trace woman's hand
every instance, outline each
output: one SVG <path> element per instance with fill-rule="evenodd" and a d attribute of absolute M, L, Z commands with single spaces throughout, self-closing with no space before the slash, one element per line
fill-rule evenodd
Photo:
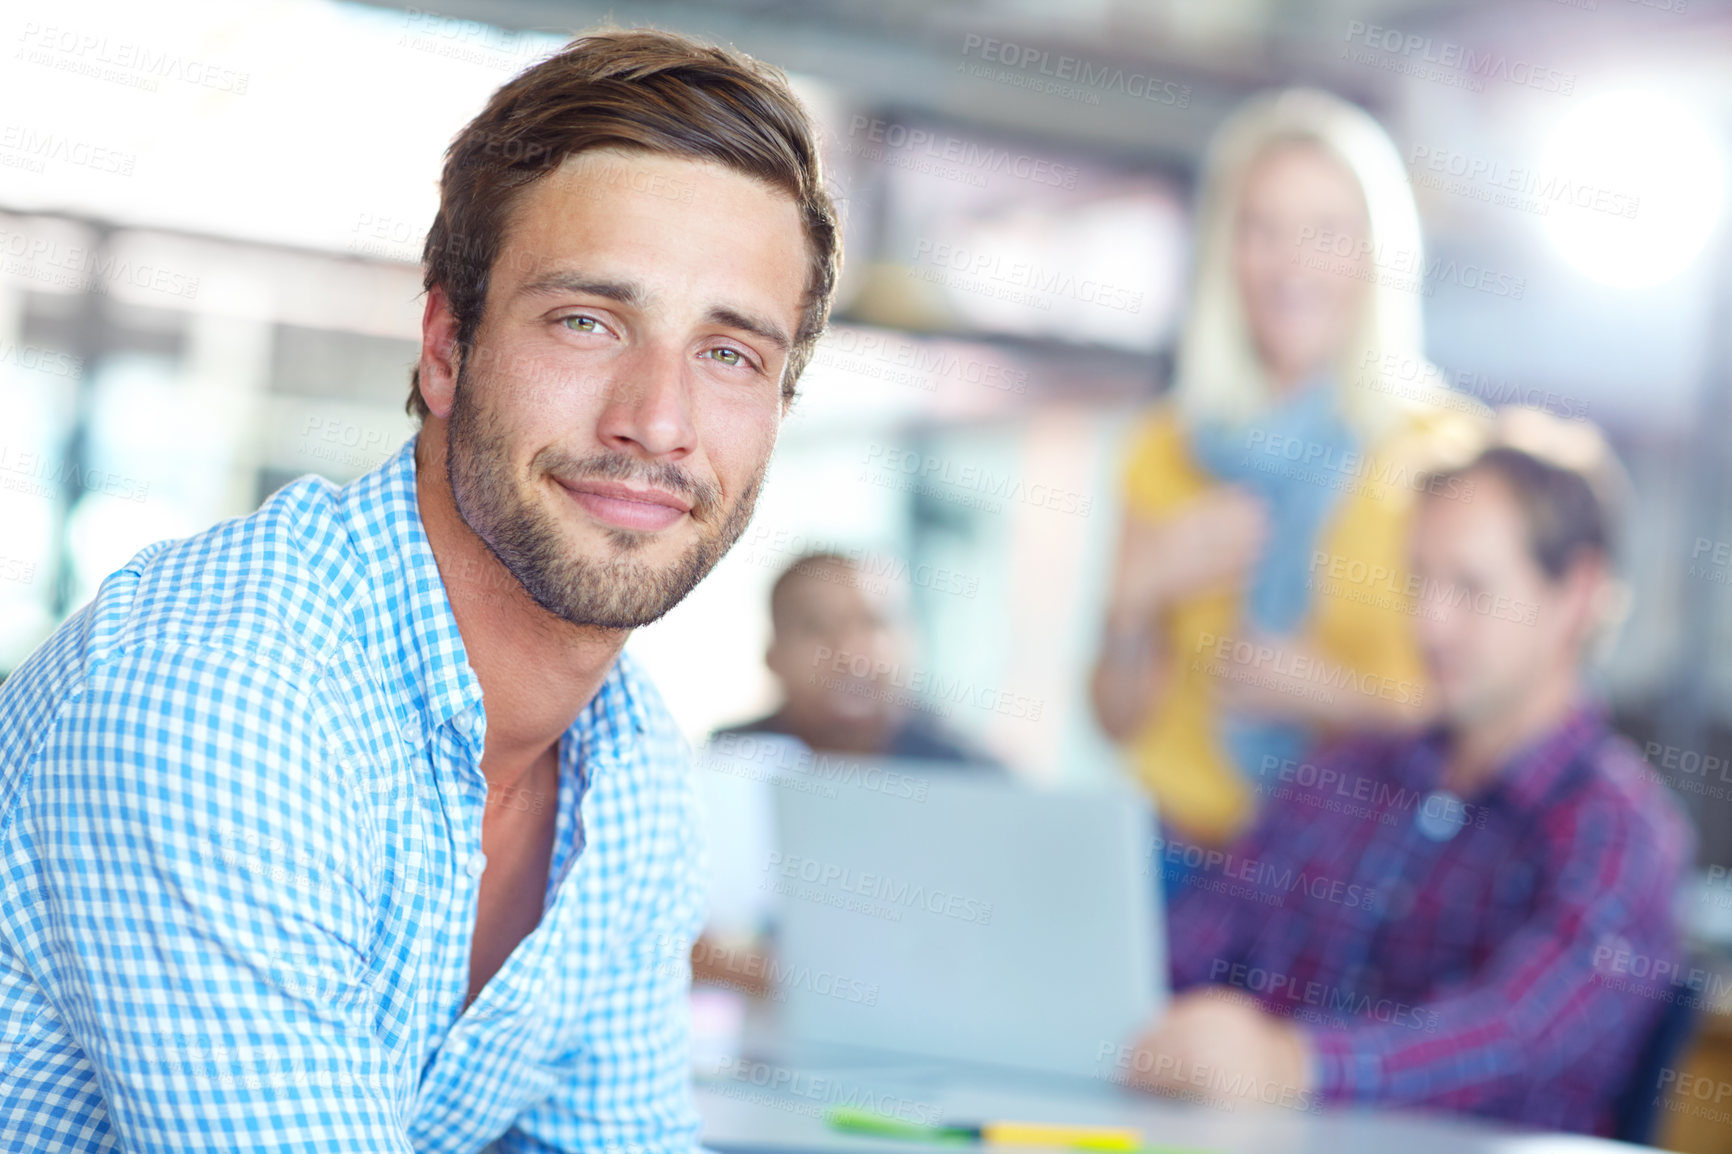
<path fill-rule="evenodd" d="M 1090 683 L 1091 699 L 1100 725 L 1110 738 L 1121 743 L 1130 740 L 1143 725 L 1167 683 L 1165 646 L 1161 645 L 1154 622 L 1109 618 Z"/>
<path fill-rule="evenodd" d="M 1264 502 L 1244 489 L 1225 485 L 1196 498 L 1172 515 L 1153 522 L 1127 515 L 1122 530 L 1112 609 L 1115 615 L 1146 616 L 1178 600 L 1214 587 L 1240 585 L 1260 556 L 1268 536 L 1268 514 Z"/>
<path fill-rule="evenodd" d="M 1153 522 L 1127 514 L 1122 524 L 1119 550 L 1101 648 L 1091 679 L 1091 699 L 1103 730 L 1115 741 L 1128 741 L 1144 724 L 1168 684 L 1167 657 L 1160 635 L 1160 620 L 1171 602 L 1205 589 L 1243 581 L 1262 550 L 1268 529 L 1264 503 L 1242 489 L 1226 486 L 1199 497 L 1172 516 Z"/>

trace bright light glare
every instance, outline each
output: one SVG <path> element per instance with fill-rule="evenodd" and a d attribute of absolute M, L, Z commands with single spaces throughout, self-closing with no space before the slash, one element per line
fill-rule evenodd
<path fill-rule="evenodd" d="M 1673 101 L 1641 91 L 1620 91 L 1590 97 L 1560 121 L 1540 159 L 1536 180 L 1568 185 L 1552 197 L 1545 225 L 1561 254 L 1573 267 L 1601 282 L 1622 287 L 1650 286 L 1674 277 L 1697 256 L 1713 230 L 1726 189 L 1726 158 L 1719 142 L 1688 109 Z"/>

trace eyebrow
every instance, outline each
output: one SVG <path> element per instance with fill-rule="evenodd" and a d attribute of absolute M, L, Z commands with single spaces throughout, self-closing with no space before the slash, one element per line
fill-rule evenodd
<path fill-rule="evenodd" d="M 646 307 L 652 295 L 639 282 L 599 280 L 574 272 L 555 272 L 537 278 L 520 287 L 519 292 L 526 295 L 583 294 L 597 296 L 639 309 Z M 718 305 L 711 308 L 705 316 L 706 322 L 736 329 L 755 335 L 770 343 L 786 355 L 793 343 L 784 329 L 773 322 L 732 307 Z"/>
<path fill-rule="evenodd" d="M 785 355 L 791 348 L 791 340 L 782 328 L 770 321 L 759 319 L 730 308 L 719 306 L 711 309 L 705 318 L 708 322 L 738 329 L 755 335 L 769 342 Z"/>

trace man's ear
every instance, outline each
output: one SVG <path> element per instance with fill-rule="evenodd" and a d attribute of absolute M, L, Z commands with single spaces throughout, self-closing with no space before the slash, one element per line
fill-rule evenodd
<path fill-rule="evenodd" d="M 1583 547 L 1571 561 L 1563 579 L 1566 609 L 1571 619 L 1572 631 L 1584 647 L 1590 645 L 1603 628 L 1611 623 L 1606 619 L 1611 600 L 1615 597 L 1614 580 L 1605 557 L 1596 550 Z"/>
<path fill-rule="evenodd" d="M 418 369 L 418 388 L 432 415 L 440 419 L 447 419 L 453 405 L 461 354 L 457 341 L 458 325 L 443 286 L 436 285 L 428 291 L 422 324 L 422 346 Z"/>

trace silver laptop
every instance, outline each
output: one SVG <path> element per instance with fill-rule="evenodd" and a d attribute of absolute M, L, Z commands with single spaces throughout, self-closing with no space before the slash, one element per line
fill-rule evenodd
<path fill-rule="evenodd" d="M 1087 793 L 1046 790 L 937 763 L 850 759 L 794 788 L 772 788 L 775 848 L 765 855 L 760 885 L 771 896 L 777 926 L 773 982 L 789 1056 L 820 1051 L 823 1045 L 1039 1073 L 1097 1078 L 1114 1064 L 1106 1056 L 1144 1027 L 1169 996 L 1160 882 L 1146 868 L 1155 831 L 1151 804 L 1129 788 Z"/>

